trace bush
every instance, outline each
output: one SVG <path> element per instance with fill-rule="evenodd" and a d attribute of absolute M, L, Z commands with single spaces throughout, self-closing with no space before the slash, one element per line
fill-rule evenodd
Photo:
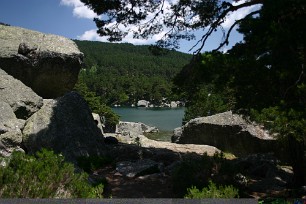
<path fill-rule="evenodd" d="M 239 189 L 236 189 L 232 186 L 221 186 L 217 187 L 216 184 L 211 181 L 209 181 L 209 185 L 201 190 L 200 190 L 193 186 L 193 187 L 187 189 L 187 195 L 185 195 L 185 198 L 201 199 L 202 198 L 235 198 L 239 197 L 238 190 Z"/>
<path fill-rule="evenodd" d="M 11 157 L 11 158 L 6 167 L 0 167 L 0 197 L 3 198 L 98 198 L 102 197 L 103 185 L 101 184 L 94 187 L 88 183 L 88 175 L 85 173 L 75 173 L 73 164 L 64 162 L 64 157 L 60 155 L 57 155 L 50 151 L 43 149 L 35 154 L 34 156 L 26 155 L 20 152 L 14 152 Z"/>

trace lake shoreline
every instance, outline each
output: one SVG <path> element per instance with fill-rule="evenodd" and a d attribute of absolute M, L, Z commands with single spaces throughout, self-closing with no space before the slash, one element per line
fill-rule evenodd
<path fill-rule="evenodd" d="M 156 127 L 162 132 L 173 132 L 174 129 L 178 127 L 182 126 L 182 120 L 184 116 L 185 107 L 171 108 L 164 108 L 156 107 L 152 108 L 140 107 L 115 107 L 111 109 L 120 116 L 120 121 L 133 122 L 139 122 L 143 123 L 147 125 Z"/>

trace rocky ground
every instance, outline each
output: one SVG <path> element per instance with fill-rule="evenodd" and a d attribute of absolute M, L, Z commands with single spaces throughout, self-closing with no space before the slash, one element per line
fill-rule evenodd
<path fill-rule="evenodd" d="M 130 144 L 122 143 L 107 145 L 106 153 L 116 159 L 111 164 L 97 170 L 93 173 L 92 178 L 106 179 L 107 183 L 105 190 L 105 196 L 115 198 L 174 198 L 179 196 L 175 191 L 173 177 L 174 170 L 184 161 L 199 160 L 206 151 L 209 156 L 221 151 L 213 147 L 204 145 L 180 145 L 167 142 L 160 142 L 150 140 L 140 135 L 140 142 Z M 211 175 L 211 179 L 217 180 L 230 180 L 239 190 L 242 197 L 260 198 L 273 196 L 284 197 L 290 196 L 291 192 L 288 187 L 292 178 L 292 171 L 291 167 L 281 166 L 279 162 L 271 155 L 261 155 L 257 154 L 242 158 L 236 158 L 232 155 L 230 156 L 226 155 L 226 164 L 241 170 L 241 173 L 234 172 L 226 173 L 217 172 L 216 175 Z"/>

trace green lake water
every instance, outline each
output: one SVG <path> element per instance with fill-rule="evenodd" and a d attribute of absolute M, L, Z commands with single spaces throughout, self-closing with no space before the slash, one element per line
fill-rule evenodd
<path fill-rule="evenodd" d="M 185 108 L 144 108 L 120 107 L 112 108 L 112 110 L 120 116 L 120 121 L 137 122 L 141 122 L 148 125 L 157 127 L 161 131 L 156 134 L 152 134 L 146 135 L 150 138 L 153 139 L 166 141 L 170 141 L 170 139 L 174 129 L 181 126 Z"/>

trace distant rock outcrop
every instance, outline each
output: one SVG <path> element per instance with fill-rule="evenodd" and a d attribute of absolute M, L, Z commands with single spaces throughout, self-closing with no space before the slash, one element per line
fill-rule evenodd
<path fill-rule="evenodd" d="M 140 107 L 148 107 L 150 103 L 149 101 L 144 100 L 140 100 L 137 102 L 137 106 Z"/>
<path fill-rule="evenodd" d="M 102 132 L 97 126 L 93 118 L 91 111 L 83 98 L 75 92 L 71 92 L 66 94 L 62 97 L 54 100 L 50 99 L 44 101 L 44 106 L 28 119 L 23 130 L 23 142 L 28 152 L 35 152 L 41 148 L 52 148 L 55 152 L 63 154 L 67 160 L 73 161 L 80 156 L 99 155 L 103 147 L 104 142 Z"/>
<path fill-rule="evenodd" d="M 73 41 L 66 38 L 54 35 L 46 34 L 17 27 L 0 25 L 0 67 L 10 75 L 21 81 L 26 85 L 31 88 L 39 95 L 44 98 L 55 98 L 61 96 L 65 93 L 72 90 L 77 80 L 83 56 Z"/>
<path fill-rule="evenodd" d="M 160 131 L 155 127 L 152 127 L 147 125 L 143 123 L 137 122 L 126 122 L 120 121 L 116 128 L 116 133 L 118 133 L 122 135 L 122 138 L 120 138 L 125 140 L 125 142 L 130 142 L 128 141 L 134 142 L 135 138 L 136 138 L 140 135 L 142 135 L 145 133 L 151 133 Z"/>
<path fill-rule="evenodd" d="M 268 132 L 258 126 L 256 126 L 247 122 L 240 116 L 229 111 L 229 112 L 222 113 L 211 116 L 193 119 L 186 124 L 180 129 L 176 129 L 176 134 L 172 137 L 172 141 L 182 144 L 204 144 L 213 146 L 223 151 L 233 153 L 238 156 L 242 156 L 254 153 L 263 152 L 272 152 L 278 148 L 278 145 L 276 140 L 268 134 Z"/>

